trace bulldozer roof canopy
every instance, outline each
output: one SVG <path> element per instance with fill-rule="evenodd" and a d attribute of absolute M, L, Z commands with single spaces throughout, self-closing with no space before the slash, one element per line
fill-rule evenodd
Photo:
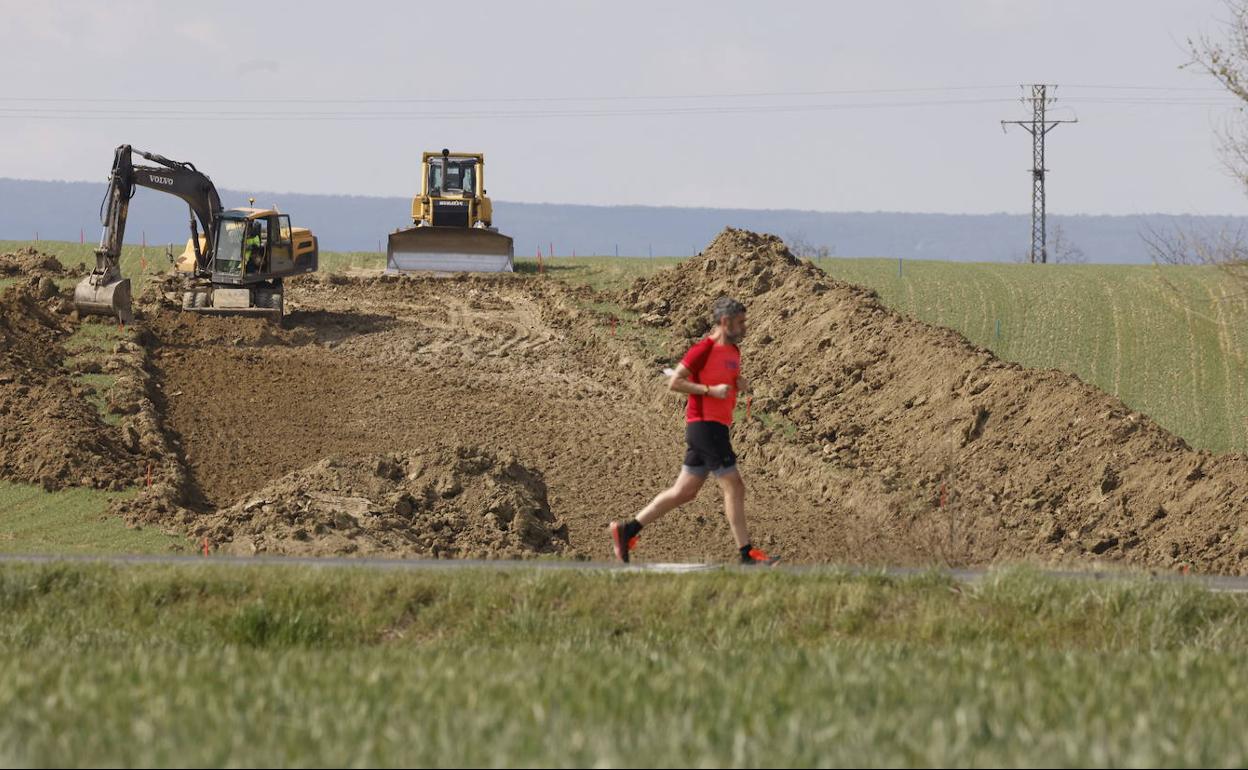
<path fill-rule="evenodd" d="M 472 158 L 483 162 L 484 157 L 482 153 L 451 152 L 447 157 L 454 159 Z M 423 161 L 426 162 L 433 159 L 439 159 L 443 157 L 441 152 L 425 152 L 423 155 Z"/>
<path fill-rule="evenodd" d="M 254 219 L 277 215 L 281 213 L 275 209 L 261 209 L 255 208 L 241 207 L 224 210 L 224 215 L 229 218 L 244 218 L 249 220 Z"/>

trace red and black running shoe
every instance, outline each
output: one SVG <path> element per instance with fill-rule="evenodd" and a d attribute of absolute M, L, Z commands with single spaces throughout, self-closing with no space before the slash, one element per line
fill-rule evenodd
<path fill-rule="evenodd" d="M 757 548 L 751 548 L 748 552 L 742 555 L 741 562 L 744 565 L 773 566 L 780 561 L 779 557 L 770 557 L 764 552 Z"/>
<path fill-rule="evenodd" d="M 624 524 L 617 521 L 612 521 L 609 526 L 613 544 L 614 552 L 617 559 L 623 563 L 629 563 L 630 559 L 629 551 L 636 547 L 637 541 L 637 536 L 625 540 Z"/>

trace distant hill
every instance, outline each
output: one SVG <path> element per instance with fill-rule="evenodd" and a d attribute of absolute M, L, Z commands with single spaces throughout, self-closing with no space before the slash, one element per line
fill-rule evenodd
<path fill-rule="evenodd" d="M 990 262 L 1016 261 L 1026 252 L 1030 230 L 1029 216 L 1012 214 L 964 215 L 878 212 L 833 212 L 519 203 L 495 200 L 495 221 L 502 231 L 514 237 L 517 256 L 534 256 L 539 248 L 546 254 L 552 246 L 561 255 L 683 256 L 695 253 L 727 225 L 778 234 L 790 241 L 798 237 L 814 247 L 826 246 L 833 255 Z M 410 199 L 285 193 L 247 193 L 221 189 L 225 206 L 245 205 L 249 194 L 261 205 L 275 205 L 318 234 L 324 250 L 375 251 L 389 232 L 410 223 Z M 99 239 L 98 209 L 105 187 L 104 183 L 35 181 L 0 178 L 0 239 L 27 240 L 37 237 L 56 240 Z M 1156 215 L 1122 216 L 1050 216 L 1050 228 L 1061 227 L 1068 242 L 1078 247 L 1092 263 L 1143 263 L 1151 260 L 1139 233 L 1180 227 L 1211 231 L 1248 226 L 1248 218 Z M 173 197 L 140 188 L 132 206 L 126 241 L 138 244 L 145 234 L 149 243 L 183 242 L 188 234 L 186 206 Z"/>

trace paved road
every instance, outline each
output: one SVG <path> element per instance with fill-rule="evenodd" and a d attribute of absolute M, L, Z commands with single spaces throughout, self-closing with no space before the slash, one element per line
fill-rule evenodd
<path fill-rule="evenodd" d="M 176 566 L 214 565 L 257 566 L 302 566 L 318 568 L 347 568 L 414 571 L 440 571 L 470 569 L 487 569 L 505 571 L 530 570 L 624 571 L 672 573 L 702 572 L 715 570 L 754 571 L 761 568 L 718 564 L 684 563 L 643 563 L 634 565 L 581 561 L 462 560 L 258 556 L 252 557 L 168 555 L 35 555 L 0 554 L 0 564 L 95 563 L 121 566 L 150 564 Z M 1042 570 L 1042 574 L 1060 578 L 1099 581 L 1147 578 L 1155 581 L 1196 583 L 1218 592 L 1248 592 L 1248 577 L 1167 573 L 1153 573 L 1114 571 L 1082 571 Z M 779 565 L 769 568 L 790 573 L 848 572 L 854 574 L 882 574 L 901 577 L 935 572 L 965 583 L 973 583 L 991 574 L 987 569 L 926 569 L 895 567 L 847 567 L 832 565 Z"/>

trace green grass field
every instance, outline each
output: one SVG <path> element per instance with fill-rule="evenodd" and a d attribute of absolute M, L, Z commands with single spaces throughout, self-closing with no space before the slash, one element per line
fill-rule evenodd
<path fill-rule="evenodd" d="M 405 573 L 341 568 L 205 566 L 3 566 L 0 579 L 0 761 L 7 765 L 419 766 L 1239 766 L 1248 759 L 1248 599 L 1175 583 L 1066 581 L 1006 571 L 970 587 L 936 575 L 897 579 L 869 575 L 718 572 L 681 575 L 527 570 Z"/>
<path fill-rule="evenodd" d="M 129 529 L 119 518 L 105 514 L 110 500 L 120 495 L 134 494 L 133 490 L 114 494 L 79 487 L 49 493 L 38 486 L 0 481 L 0 553 L 76 554 L 141 553 L 167 554 L 177 550 L 190 550 L 190 544 L 184 537 L 165 534 L 156 529 Z"/>

